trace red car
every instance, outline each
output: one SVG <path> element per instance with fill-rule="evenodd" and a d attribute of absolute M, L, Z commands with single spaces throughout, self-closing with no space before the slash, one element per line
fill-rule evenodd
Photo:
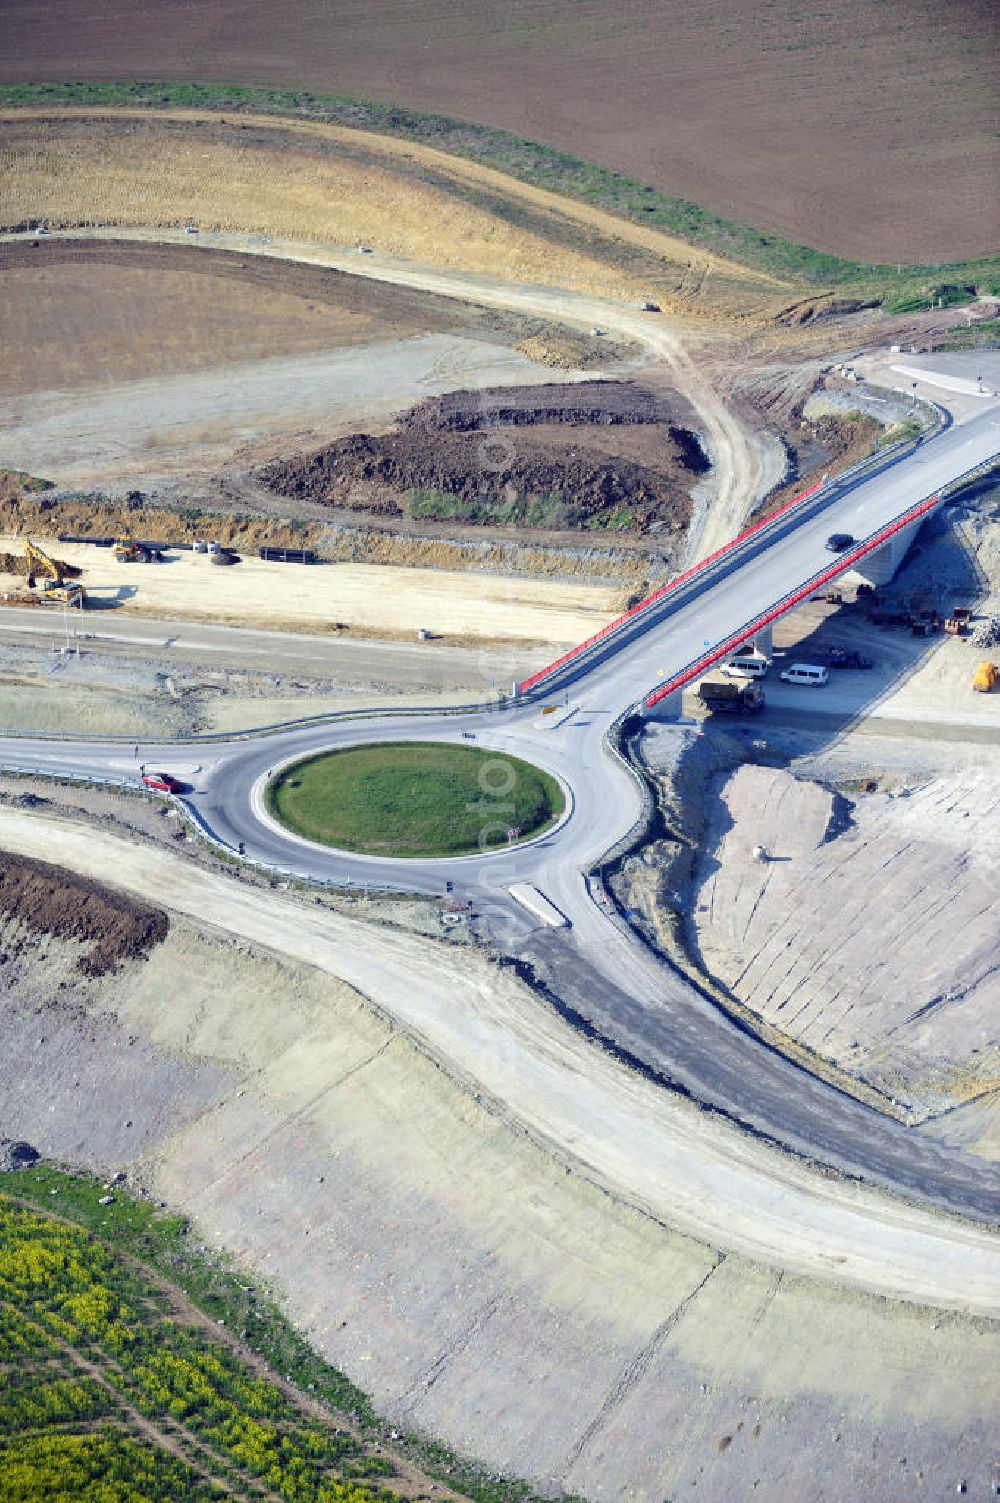
<path fill-rule="evenodd" d="M 177 794 L 183 791 L 184 786 L 177 778 L 166 772 L 146 772 L 142 774 L 142 783 L 151 788 L 173 794 Z"/>

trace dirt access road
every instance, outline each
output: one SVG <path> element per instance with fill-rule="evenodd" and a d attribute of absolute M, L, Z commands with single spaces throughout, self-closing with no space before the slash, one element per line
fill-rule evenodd
<path fill-rule="evenodd" d="M 72 871 L 102 880 L 113 870 L 117 882 L 136 897 L 161 902 L 168 892 L 172 909 L 246 940 L 266 939 L 270 948 L 339 977 L 365 995 L 453 1076 L 491 1100 L 497 1113 L 569 1159 L 588 1177 L 617 1197 L 714 1246 L 740 1252 L 760 1262 L 887 1295 L 989 1315 L 1000 1315 L 1000 1243 L 990 1232 L 919 1210 L 862 1187 L 821 1175 L 642 1080 L 590 1045 L 516 979 L 489 966 L 482 958 L 313 909 L 205 872 L 168 852 L 137 847 L 112 835 L 14 809 L 0 809 L 0 842 L 9 850 L 43 859 L 58 848 L 60 862 Z"/>
<path fill-rule="evenodd" d="M 378 253 L 359 258 L 355 249 L 297 241 L 270 240 L 263 245 L 258 237 L 246 234 L 201 232 L 200 243 L 210 248 L 340 269 L 382 282 L 579 326 L 603 327 L 645 349 L 652 362 L 664 368 L 673 386 L 690 402 L 714 469 L 698 492 L 702 503 L 689 535 L 688 564 L 711 552 L 738 531 L 752 505 L 780 480 L 785 468 L 784 450 L 774 436 L 751 427 L 725 404 L 699 369 L 683 328 L 662 315 L 639 312 L 617 302 L 543 286 L 519 287 L 503 281 L 422 266 Z M 141 243 L 184 244 L 185 232 L 118 227 L 110 230 L 62 231 L 60 237 L 135 241 Z M 30 421 L 20 437 L 30 447 L 32 437 Z M 452 385 L 462 384 L 462 372 L 455 370 Z"/>

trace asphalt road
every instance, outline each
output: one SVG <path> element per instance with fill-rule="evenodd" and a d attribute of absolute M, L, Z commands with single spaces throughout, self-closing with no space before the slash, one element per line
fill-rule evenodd
<path fill-rule="evenodd" d="M 1000 1181 L 993 1166 L 923 1139 L 793 1065 L 739 1029 L 591 896 L 585 875 L 633 825 L 643 805 L 639 783 L 608 746 L 607 731 L 622 712 L 832 563 L 824 539 L 841 529 L 861 540 L 1000 449 L 1000 407 L 991 401 L 975 416 L 953 425 L 871 479 L 831 489 L 823 510 L 781 524 L 741 549 L 723 578 L 707 572 L 680 607 L 654 611 L 598 660 L 580 659 L 561 676 L 551 699 L 560 713 L 541 715 L 545 698 L 456 714 L 424 711 L 350 718 L 241 739 L 137 746 L 12 738 L 0 740 L 0 765 L 17 770 L 138 780 L 140 764 L 165 768 L 191 783 L 184 802 L 207 832 L 235 850 L 242 841 L 248 858 L 312 878 L 440 893 L 452 881 L 456 897 L 470 901 L 503 951 L 533 961 L 558 998 L 586 1016 L 644 1066 L 768 1138 L 844 1172 L 987 1222 L 1000 1221 Z M 264 809 L 263 788 L 276 767 L 316 750 L 385 739 L 461 739 L 532 760 L 562 779 L 569 807 L 561 826 L 534 842 L 448 861 L 369 858 L 339 853 L 300 840 L 272 823 Z M 565 930 L 544 930 L 507 893 L 515 881 L 535 884 L 571 923 Z M 506 825 L 504 799 L 485 790 L 482 804 L 486 840 Z"/>
<path fill-rule="evenodd" d="M 68 638 L 86 651 L 144 660 L 159 659 L 169 666 L 221 670 L 230 668 L 282 677 L 330 678 L 340 686 L 360 682 L 387 682 L 396 690 L 410 688 L 423 694 L 431 688 L 446 691 L 468 688 L 488 693 L 495 684 L 506 686 L 529 664 L 540 666 L 547 658 L 535 648 L 442 646 L 432 640 L 418 643 L 357 639 L 340 634 L 335 636 L 204 624 L 190 621 L 117 616 L 113 612 L 83 614 L 53 609 L 30 611 L 14 606 L 0 606 L 0 643 L 37 648 L 62 648 Z"/>

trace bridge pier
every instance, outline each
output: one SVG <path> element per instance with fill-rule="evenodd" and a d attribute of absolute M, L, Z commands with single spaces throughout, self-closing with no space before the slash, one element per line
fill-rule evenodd
<path fill-rule="evenodd" d="M 917 533 L 927 518 L 923 516 L 917 519 L 890 537 L 880 546 L 855 564 L 849 572 L 849 577 L 872 587 L 889 583 L 900 567 Z"/>
<path fill-rule="evenodd" d="M 656 702 L 651 708 L 644 701 L 641 708 L 642 715 L 648 720 L 663 721 L 676 721 L 681 718 L 683 689 L 677 689 Z"/>
<path fill-rule="evenodd" d="M 748 648 L 758 655 L 766 657 L 769 661 L 773 659 L 773 626 L 769 624 L 756 632 L 749 643 L 740 650 L 745 653 Z"/>

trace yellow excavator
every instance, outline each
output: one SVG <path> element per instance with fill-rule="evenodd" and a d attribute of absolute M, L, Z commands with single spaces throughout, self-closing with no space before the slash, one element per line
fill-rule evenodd
<path fill-rule="evenodd" d="M 79 583 L 64 578 L 58 565 L 40 548 L 26 539 L 27 582 L 30 588 L 34 588 L 37 582 L 41 592 L 40 598 L 44 603 L 63 604 L 83 609 L 86 601 L 85 591 Z"/>

